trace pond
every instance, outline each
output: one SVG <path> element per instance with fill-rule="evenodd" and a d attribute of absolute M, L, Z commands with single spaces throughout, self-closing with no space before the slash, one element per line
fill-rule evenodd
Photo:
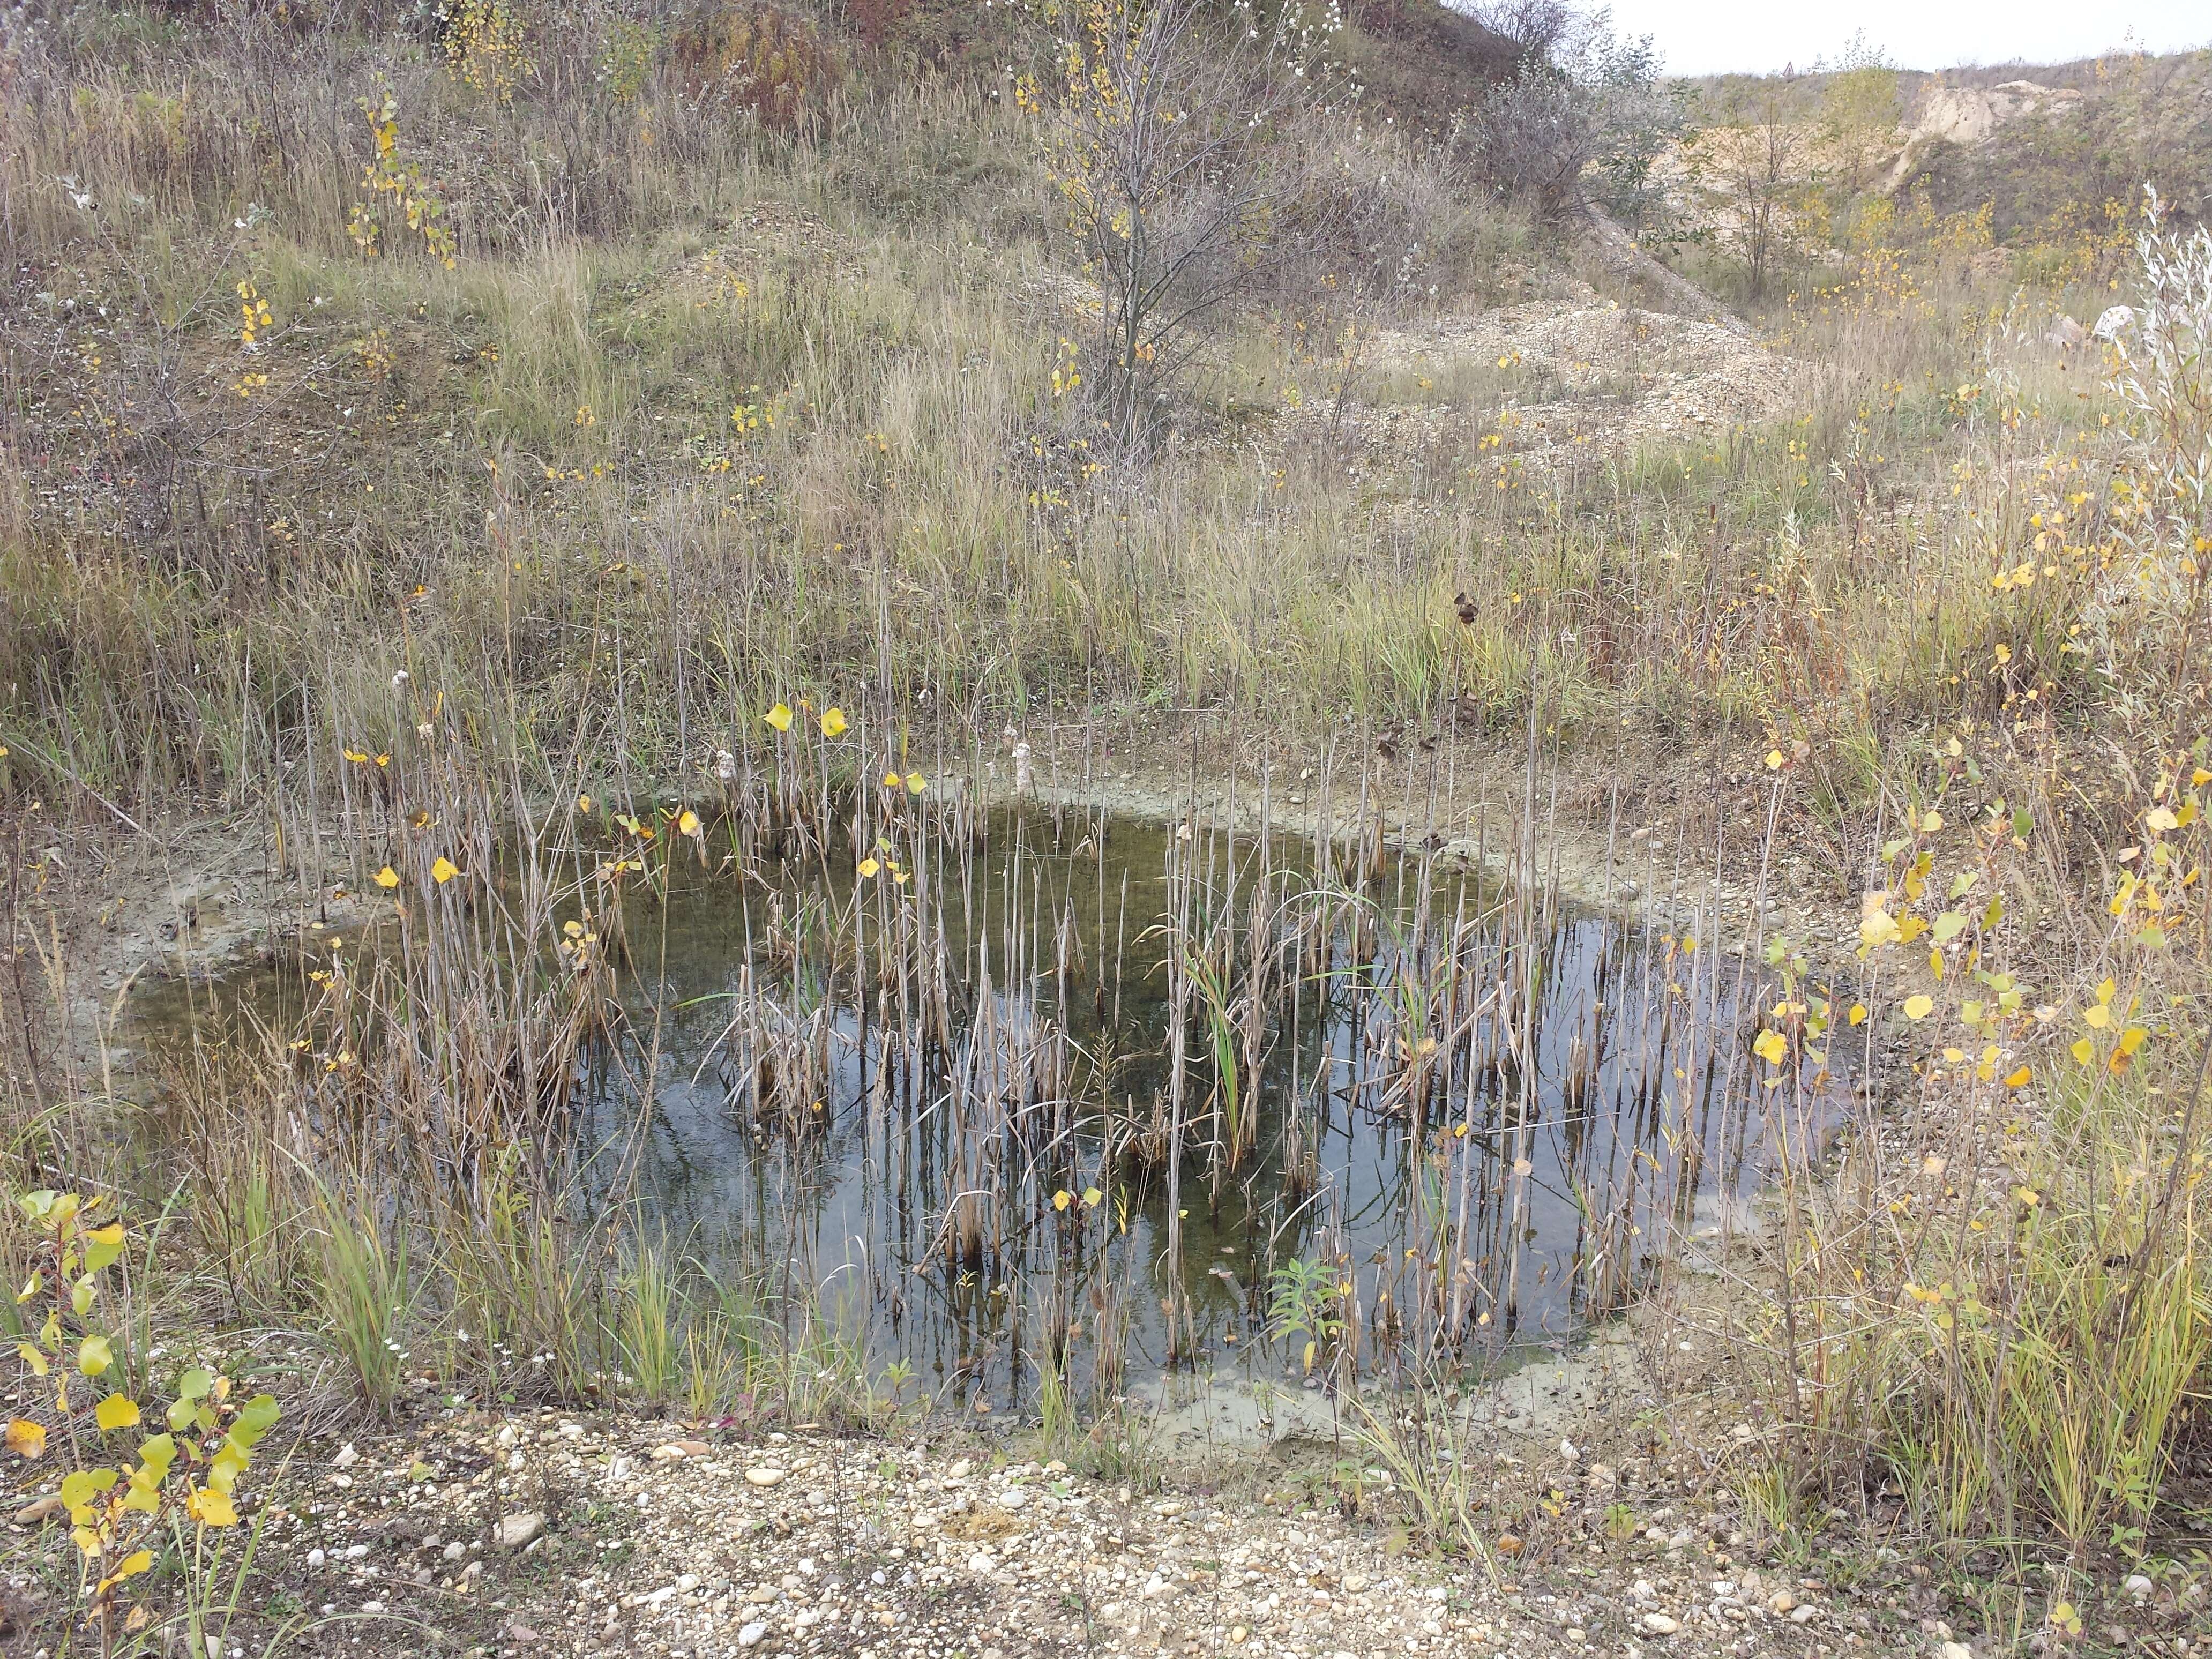
<path fill-rule="evenodd" d="M 1744 958 L 1562 901 L 1557 892 L 1360 837 L 1328 842 L 1191 815 L 1168 824 L 1030 805 L 845 824 L 834 835 L 746 833 L 709 858 L 712 833 L 665 834 L 620 901 L 564 900 L 561 960 L 595 959 L 620 1017 L 594 1026 L 560 1064 L 566 1200 L 583 1219 L 619 1210 L 725 1288 L 845 1333 L 941 1403 L 982 1412 L 1022 1408 L 1042 1365 L 1094 1399 L 1186 1370 L 1279 1382 L 1314 1372 L 1439 1375 L 1498 1366 L 1532 1345 L 1553 1345 L 1637 1297 L 1682 1236 L 1752 1224 L 1750 1199 L 1789 1157 L 1812 1155 L 1839 1088 L 1808 1059 L 1771 1062 L 1751 1048 L 1770 988 Z M 314 1027 L 309 957 L 234 974 L 216 994 L 282 1030 Z M 143 1041 L 176 1041 L 187 999 L 164 987 L 141 1004 Z"/>

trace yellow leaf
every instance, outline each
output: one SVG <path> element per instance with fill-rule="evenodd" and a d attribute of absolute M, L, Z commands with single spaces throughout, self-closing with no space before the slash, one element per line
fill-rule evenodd
<path fill-rule="evenodd" d="M 879 872 L 880 868 L 878 861 L 872 856 L 862 860 L 857 868 L 857 873 L 863 879 L 874 878 Z"/>
<path fill-rule="evenodd" d="M 1779 769 L 1784 763 L 1784 757 L 1781 750 L 1778 748 L 1770 750 L 1765 758 L 1765 763 L 1769 769 Z"/>
<path fill-rule="evenodd" d="M 193 1491 L 188 1500 L 187 1508 L 192 1518 L 202 1525 L 216 1528 L 229 1527 L 237 1524 L 238 1517 L 234 1501 L 229 1493 L 212 1487 L 204 1487 Z"/>
<path fill-rule="evenodd" d="M 1940 813 L 1932 808 L 1923 816 L 1919 827 L 1923 833 L 1931 835 L 1942 830 L 1944 822 Z"/>
<path fill-rule="evenodd" d="M 2144 821 L 2147 828 L 2156 833 L 2168 832 L 2179 828 L 2179 821 L 2173 811 L 2163 806 L 2154 808 L 2146 814 Z"/>
<path fill-rule="evenodd" d="M 2014 1188 L 2013 1195 L 2023 1206 L 2033 1207 L 2039 1204 L 2041 1197 L 2036 1189 L 2023 1185 Z"/>
<path fill-rule="evenodd" d="M 2118 1044 L 2118 1052 L 2124 1056 L 2134 1054 L 2142 1047 L 2148 1034 L 2145 1028 L 2138 1026 L 2129 1026 L 2123 1032 Z"/>
<path fill-rule="evenodd" d="M 886 773 L 883 780 L 883 786 L 887 788 L 896 789 L 902 787 L 904 781 L 901 775 L 895 771 Z"/>
<path fill-rule="evenodd" d="M 142 1549 L 127 1557 L 118 1565 L 115 1571 L 100 1581 L 99 1589 L 103 1592 L 123 1582 L 149 1571 L 153 1559 L 150 1552 Z"/>
<path fill-rule="evenodd" d="M 927 781 L 919 772 L 908 775 L 905 780 L 905 786 L 909 793 L 918 796 L 927 788 Z"/>
<path fill-rule="evenodd" d="M 790 729 L 793 718 L 792 710 L 786 703 L 780 702 L 763 715 L 764 720 L 778 732 L 787 732 Z"/>
<path fill-rule="evenodd" d="M 36 1459 L 44 1453 L 47 1431 L 40 1423 L 15 1417 L 9 1420 L 4 1438 L 8 1448 L 27 1460 Z"/>
<path fill-rule="evenodd" d="M 441 885 L 446 884 L 460 872 L 458 867 L 447 857 L 441 854 L 435 860 L 431 869 L 431 873 L 435 882 Z"/>
<path fill-rule="evenodd" d="M 702 823 L 696 811 L 687 808 L 682 811 L 678 820 L 677 826 L 680 833 L 689 837 L 697 837 L 702 832 Z"/>
<path fill-rule="evenodd" d="M 2082 1038 L 2072 1044 L 2069 1051 L 2077 1063 L 2085 1066 L 2090 1064 L 2094 1055 L 2094 1047 L 2087 1038 Z"/>
<path fill-rule="evenodd" d="M 1094 1207 L 1103 1200 L 1103 1192 L 1095 1187 L 1085 1188 L 1082 1196 L 1082 1201 L 1086 1207 Z"/>
<path fill-rule="evenodd" d="M 1900 936 L 1897 922 L 1885 909 L 1877 908 L 1869 912 L 1863 919 L 1861 930 L 1862 942 L 1871 948 L 1893 941 Z"/>
<path fill-rule="evenodd" d="M 112 1364 L 113 1355 L 108 1339 L 100 1335 L 88 1335 L 82 1342 L 78 1352 L 77 1366 L 82 1375 L 97 1377 Z"/>
<path fill-rule="evenodd" d="M 43 1377 L 49 1374 L 50 1366 L 46 1354 L 33 1344 L 27 1342 L 18 1344 L 16 1351 L 19 1358 L 31 1370 L 34 1376 Z"/>
<path fill-rule="evenodd" d="M 1073 1201 L 1073 1196 L 1067 1190 L 1063 1189 L 1054 1192 L 1052 1200 L 1054 1208 L 1057 1211 L 1065 1212 Z"/>
<path fill-rule="evenodd" d="M 2090 1006 L 2083 1012 L 2084 1022 L 2094 1029 L 2103 1030 L 2110 1025 L 2112 1016 L 2109 1006 L 2102 1002 Z"/>
<path fill-rule="evenodd" d="M 2027 1066 L 2022 1066 L 2007 1076 L 2004 1081 L 2007 1088 L 2018 1089 L 2025 1086 L 2031 1081 L 2031 1072 Z"/>
<path fill-rule="evenodd" d="M 1850 1025 L 1855 1027 L 1866 1020 L 1869 1016 L 1869 1011 L 1863 1003 L 1854 1003 L 1848 1013 L 1848 1021 Z"/>
<path fill-rule="evenodd" d="M 1907 999 L 1903 1006 L 1903 1011 L 1909 1018 L 1917 1021 L 1925 1018 L 1933 1009 L 1933 1000 L 1923 993 Z"/>
<path fill-rule="evenodd" d="M 1778 1066 L 1786 1056 L 1788 1047 L 1787 1041 L 1778 1030 L 1770 1028 L 1762 1031 L 1753 1044 L 1754 1052 L 1771 1065 Z"/>
<path fill-rule="evenodd" d="M 400 878 L 392 866 L 386 865 L 379 870 L 373 878 L 378 886 L 386 890 L 396 889 L 400 882 Z"/>
<path fill-rule="evenodd" d="M 842 734 L 848 728 L 848 721 L 841 708 L 832 707 L 825 711 L 821 718 L 820 726 L 824 738 L 834 738 Z"/>
<path fill-rule="evenodd" d="M 135 1401 L 124 1394 L 111 1394 L 100 1401 L 95 1409 L 95 1421 L 103 1431 L 137 1425 L 141 1420 L 140 1409 Z"/>

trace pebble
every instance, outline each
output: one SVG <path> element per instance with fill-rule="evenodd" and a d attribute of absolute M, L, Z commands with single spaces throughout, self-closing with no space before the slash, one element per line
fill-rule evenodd
<path fill-rule="evenodd" d="M 750 1649 L 759 1645 L 768 1635 L 768 1626 L 763 1621 L 753 1621 L 744 1626 L 738 1633 L 738 1644 L 742 1649 Z"/>
<path fill-rule="evenodd" d="M 1642 1628 L 1647 1632 L 1656 1635 L 1674 1635 L 1680 1630 L 1680 1621 L 1664 1613 L 1653 1612 L 1645 1613 L 1640 1621 Z"/>
<path fill-rule="evenodd" d="M 786 1470 L 769 1466 L 757 1466 L 745 1469 L 744 1478 L 749 1484 L 762 1488 L 772 1487 L 782 1482 L 787 1477 Z"/>
<path fill-rule="evenodd" d="M 544 1516 L 536 1511 L 523 1511 L 503 1516 L 498 1522 L 495 1530 L 495 1540 L 501 1548 L 510 1551 L 521 1549 L 538 1538 L 544 1531 Z"/>
<path fill-rule="evenodd" d="M 38 1525 L 63 1512 L 64 1506 L 58 1494 L 49 1494 L 26 1505 L 15 1512 L 13 1518 L 15 1524 L 21 1526 Z"/>

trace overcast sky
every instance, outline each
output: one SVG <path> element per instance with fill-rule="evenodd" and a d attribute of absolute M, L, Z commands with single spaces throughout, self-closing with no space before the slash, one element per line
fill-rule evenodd
<path fill-rule="evenodd" d="M 1652 35 L 1664 52 L 1668 73 L 1688 75 L 1729 71 L 1773 72 L 1792 64 L 1802 70 L 1821 56 L 1834 59 L 1856 28 L 1902 67 L 1932 70 L 1970 63 L 2062 62 L 2087 57 L 2132 42 L 2161 52 L 2212 45 L 2212 4 L 2206 0 L 1856 0 L 1844 5 L 1774 3 L 1774 0 L 1611 0 L 1615 23 L 1625 33 Z"/>

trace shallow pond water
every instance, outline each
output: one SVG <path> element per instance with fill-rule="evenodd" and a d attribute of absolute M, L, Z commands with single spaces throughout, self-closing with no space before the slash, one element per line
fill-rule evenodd
<path fill-rule="evenodd" d="M 1040 1355 L 1059 1355 L 1072 1388 L 1109 1393 L 1182 1369 L 1275 1380 L 1330 1363 L 1369 1373 L 1498 1364 L 1530 1345 L 1554 1345 L 1639 1291 L 1672 1237 L 1752 1224 L 1750 1200 L 1778 1163 L 1813 1151 L 1835 1085 L 1763 1062 L 1749 1048 L 1765 987 L 1737 958 L 1383 849 L 1321 865 L 1310 842 L 1032 809 L 995 811 L 872 860 L 753 848 L 740 875 L 675 862 L 665 891 L 625 901 L 621 1025 L 584 1047 L 566 1108 L 580 1209 L 634 1204 L 648 1232 L 788 1321 L 800 1307 L 866 1344 L 872 1369 L 903 1362 L 923 1392 L 974 1411 L 1018 1409 L 1033 1395 Z M 296 964 L 241 971 L 217 994 L 278 1027 L 299 1016 Z M 173 1041 L 187 1017 L 185 993 L 164 987 L 140 1004 L 141 1041 Z"/>

